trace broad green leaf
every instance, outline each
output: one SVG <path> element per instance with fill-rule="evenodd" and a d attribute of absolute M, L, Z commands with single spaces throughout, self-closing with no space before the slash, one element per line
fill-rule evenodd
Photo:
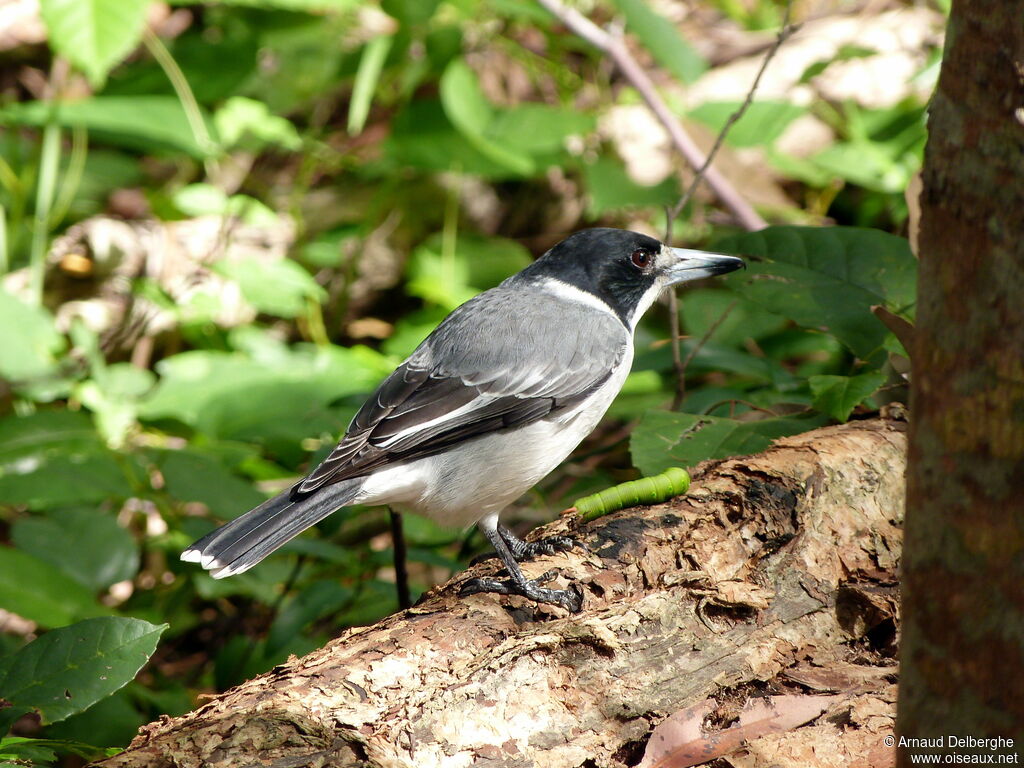
<path fill-rule="evenodd" d="M 102 614 L 107 611 L 97 604 L 92 591 L 53 567 L 51 563 L 24 552 L 8 547 L 0 547 L 0 607 L 46 627 L 55 627 L 65 625 L 80 618 Z M 0 684 L 0 692 L 5 690 Z"/>
<path fill-rule="evenodd" d="M 267 635 L 264 648 L 264 655 L 271 656 L 284 649 L 293 637 L 297 636 L 313 622 L 342 608 L 353 600 L 353 590 L 332 580 L 313 582 L 285 604 L 274 620 Z"/>
<path fill-rule="evenodd" d="M 59 355 L 66 346 L 64 337 L 56 331 L 52 317 L 46 309 L 25 303 L 19 298 L 0 290 L 0 327 L 18 331 L 6 333 L 0 347 L 0 377 L 16 382 L 49 375 L 55 372 Z"/>
<path fill-rule="evenodd" d="M 443 239 L 439 234 L 430 238 L 414 252 L 407 267 L 408 277 L 407 289 L 409 293 L 451 310 L 468 300 L 481 291 L 495 286 L 503 280 L 527 266 L 532 260 L 527 250 L 511 240 L 468 235 L 461 235 L 454 240 L 451 254 L 446 254 Z"/>
<path fill-rule="evenodd" d="M 231 519 L 263 502 L 265 498 L 252 485 L 226 469 L 215 457 L 190 450 L 169 451 L 152 452 L 154 463 L 163 476 L 167 493 L 177 500 L 188 502 L 200 502 L 206 505 L 212 514 L 221 519 Z"/>
<path fill-rule="evenodd" d="M 36 458 L 53 451 L 68 451 L 97 450 L 101 445 L 91 420 L 85 413 L 65 410 L 42 410 L 23 417 L 11 416 L 0 420 L 0 478 L 8 471 L 16 471 L 18 467 L 9 468 L 8 464 L 21 465 L 22 472 L 30 470 L 30 465 L 38 466 L 40 459 Z"/>
<path fill-rule="evenodd" d="M 794 105 L 787 102 L 759 101 L 750 104 L 740 119 L 731 126 L 726 137 L 727 143 L 737 147 L 766 146 L 774 143 L 783 133 L 792 121 L 807 112 L 806 108 Z M 741 107 L 742 102 L 707 102 L 690 111 L 689 116 L 703 123 L 717 132 L 723 128 L 731 116 Z"/>
<path fill-rule="evenodd" d="M 384 63 L 391 48 L 393 40 L 391 36 L 381 35 L 371 40 L 364 46 L 349 102 L 349 110 L 347 128 L 349 135 L 359 134 L 365 125 L 374 93 L 376 89 Z"/>
<path fill-rule="evenodd" d="M 69 452 L 54 450 L 26 455 L 21 459 L 9 462 L 0 467 L 0 504 L 23 505 L 35 509 L 44 509 L 126 498 L 132 494 L 132 487 L 114 454 L 101 445 L 94 448 L 73 449 Z"/>
<path fill-rule="evenodd" d="M 870 306 L 878 304 L 906 317 L 912 316 L 916 286 L 916 261 L 905 239 L 874 230 L 842 227 L 820 228 L 779 226 L 728 238 L 717 244 L 718 250 L 748 256 L 748 269 L 726 279 L 729 287 L 770 312 L 787 317 L 804 327 L 830 333 L 860 358 L 866 360 L 882 346 L 889 330 L 871 313 Z"/>
<path fill-rule="evenodd" d="M 267 9 L 277 9 L 291 11 L 301 11 L 313 13 L 330 12 L 335 12 L 349 9 L 357 6 L 360 0 L 219 0 L 221 5 L 243 6 Z"/>
<path fill-rule="evenodd" d="M 813 397 L 814 406 L 838 421 L 845 422 L 854 408 L 865 399 L 871 395 L 885 382 L 886 376 L 880 372 L 872 372 L 850 377 L 829 375 L 811 376 L 808 381 Z"/>
<path fill-rule="evenodd" d="M 61 103 L 55 107 L 40 101 L 17 103 L 0 110 L 0 119 L 16 124 L 37 126 L 46 124 L 53 117 L 61 127 L 81 126 L 89 129 L 90 137 L 113 144 L 148 151 L 183 152 L 200 159 L 207 153 L 196 140 L 180 102 L 175 96 L 161 95 L 105 96 L 101 95 L 78 101 Z M 211 131 L 213 126 L 203 113 Z"/>
<path fill-rule="evenodd" d="M 122 751 L 120 747 L 101 748 L 78 740 L 25 738 L 21 737 L 7 737 L 0 739 L 0 766 L 4 765 L 4 760 L 20 761 L 14 767 L 25 765 L 25 760 L 32 764 L 43 764 L 54 761 L 57 753 L 73 754 L 90 761 L 112 756 Z"/>
<path fill-rule="evenodd" d="M 94 87 L 102 85 L 109 70 L 129 54 L 140 43 L 145 23 L 145 16 L 151 0 L 40 0 L 40 12 L 48 30 L 50 45 L 56 53 L 67 58 L 85 73 Z"/>
<path fill-rule="evenodd" d="M 129 363 L 116 363 L 94 368 L 93 377 L 78 384 L 75 389 L 75 396 L 95 414 L 97 428 L 111 448 L 119 448 L 124 444 L 129 433 L 136 423 L 137 399 L 154 385 L 156 378 L 149 370 L 139 368 Z"/>
<path fill-rule="evenodd" d="M 906 187 L 914 173 L 918 170 L 920 162 L 916 154 L 906 160 L 894 158 L 891 153 L 877 143 L 869 140 L 853 142 L 841 142 L 830 145 L 810 158 L 812 162 L 827 173 L 872 190 L 889 193 L 901 193 Z"/>
<path fill-rule="evenodd" d="M 683 83 L 692 83 L 706 70 L 707 64 L 697 51 L 681 36 L 673 24 L 669 20 L 652 10 L 645 0 L 614 0 L 615 4 L 626 17 L 627 29 L 637 36 L 658 62 Z"/>
<path fill-rule="evenodd" d="M 463 133 L 469 135 L 483 136 L 494 116 L 495 109 L 486 98 L 479 84 L 476 74 L 462 58 L 451 62 L 444 72 L 440 85 L 441 100 L 446 113 L 453 124 Z"/>
<path fill-rule="evenodd" d="M 193 25 L 188 31 L 173 40 L 164 37 L 163 41 L 188 82 L 198 103 L 204 105 L 221 103 L 238 93 L 244 88 L 245 82 L 256 70 L 262 40 L 259 34 L 245 33 L 240 26 L 235 32 L 216 37 L 209 34 L 199 25 Z M 175 94 L 173 85 L 157 61 L 147 57 L 134 59 L 115 69 L 103 90 L 105 96 Z"/>
<path fill-rule="evenodd" d="M 136 703 L 139 693 L 146 690 L 137 684 L 131 683 L 107 697 L 102 699 L 87 709 L 47 728 L 47 734 L 56 739 L 83 741 L 98 745 L 126 745 L 138 733 L 138 728 L 150 720 L 150 717 L 142 715 Z M 157 710 L 172 715 L 177 713 L 162 709 Z"/>
<path fill-rule="evenodd" d="M 517 174 L 528 175 L 534 170 L 534 163 L 528 155 L 514 151 L 488 138 L 487 133 L 496 113 L 495 109 L 487 100 L 479 84 L 476 74 L 463 59 L 456 59 L 449 64 L 440 80 L 440 96 L 445 112 L 452 123 L 475 148 L 490 159 Z"/>
<path fill-rule="evenodd" d="M 53 511 L 44 516 L 23 517 L 15 520 L 11 532 L 13 542 L 18 549 L 46 562 L 94 593 L 104 589 L 115 583 L 133 578 L 138 570 L 139 560 L 138 548 L 133 535 L 119 525 L 112 514 L 93 509 L 78 508 Z"/>
<path fill-rule="evenodd" d="M 566 139 L 571 136 L 588 134 L 594 130 L 596 123 L 594 116 L 583 112 L 539 103 L 523 103 L 511 108 L 497 111 L 487 128 L 487 137 L 498 143 L 532 155 L 543 153 L 559 153 L 564 151 Z"/>
<path fill-rule="evenodd" d="M 700 288 L 685 292 L 681 298 L 680 307 L 685 335 L 695 339 L 708 338 L 712 341 L 727 347 L 740 347 L 749 339 L 757 340 L 778 332 L 789 323 L 785 318 L 765 311 L 751 302 L 736 296 L 733 292 L 723 288 Z"/>
<path fill-rule="evenodd" d="M 430 21 L 440 3 L 440 0 L 382 0 L 381 5 L 382 10 L 400 21 L 402 25 L 409 26 L 423 25 Z"/>
<path fill-rule="evenodd" d="M 48 632 L 0 663 L 0 692 L 15 708 L 29 708 L 38 712 L 44 724 L 56 722 L 82 711 L 130 682 L 153 653 L 166 624 L 157 626 L 141 620 L 122 617 L 100 617 L 86 620 Z"/>
<path fill-rule="evenodd" d="M 825 418 L 783 417 L 752 421 L 746 421 L 667 411 L 649 411 L 632 434 L 630 445 L 634 465 L 646 475 L 658 474 L 673 466 L 691 467 L 703 460 L 756 453 L 768 447 L 773 439 L 810 430 L 824 423 Z"/>
<path fill-rule="evenodd" d="M 304 268 L 290 259 L 268 261 L 255 257 L 234 261 L 223 261 L 216 265 L 216 270 L 239 283 L 244 297 L 259 311 L 279 317 L 295 317 L 303 313 L 311 302 L 320 302 L 326 298 L 326 292 Z"/>
<path fill-rule="evenodd" d="M 345 426 L 330 423 L 327 405 L 347 395 L 370 392 L 393 368 L 395 363 L 367 347 L 340 347 L 318 348 L 311 345 L 298 345 L 290 350 L 287 358 L 274 367 L 236 353 L 197 350 L 178 354 L 162 361 L 156 366 L 162 378 L 155 390 L 140 403 L 139 414 L 143 419 L 174 418 L 212 435 L 224 438 L 265 440 L 271 435 L 297 441 L 316 434 L 323 429 L 337 430 Z"/>
<path fill-rule="evenodd" d="M 196 217 L 207 215 L 214 215 L 234 217 L 248 224 L 256 226 L 274 226 L 279 222 L 276 214 L 264 204 L 254 198 L 240 194 L 228 196 L 220 189 L 210 184 L 202 183 L 194 183 L 186 186 L 175 192 L 171 199 L 177 209 L 188 216 Z"/>
<path fill-rule="evenodd" d="M 671 177 L 654 186 L 641 186 L 631 180 L 624 167 L 618 159 L 602 155 L 594 162 L 583 165 L 583 173 L 588 199 L 588 213 L 593 217 L 598 217 L 609 211 L 624 209 L 652 207 L 660 207 L 673 204 L 678 199 L 680 194 L 678 182 L 675 177 Z"/>
<path fill-rule="evenodd" d="M 213 120 L 224 148 L 237 148 L 257 152 L 269 146 L 278 146 L 294 151 L 301 147 L 301 140 L 294 125 L 286 118 L 273 114 L 263 102 L 240 96 L 232 96 L 214 114 Z"/>
<path fill-rule="evenodd" d="M 409 103 L 396 114 L 391 123 L 391 135 L 383 142 L 387 158 L 392 165 L 407 166 L 432 171 L 449 171 L 453 169 L 491 179 L 513 178 L 522 175 L 505 164 L 487 155 L 471 142 L 467 141 L 465 135 L 453 125 L 439 100 L 417 99 Z"/>

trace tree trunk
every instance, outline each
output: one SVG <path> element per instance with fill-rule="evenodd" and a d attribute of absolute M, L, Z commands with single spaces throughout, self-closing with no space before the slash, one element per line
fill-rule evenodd
<path fill-rule="evenodd" d="M 106 766 L 416 766 L 636 766 L 655 722 L 691 706 L 698 726 L 709 711 L 716 729 L 731 722 L 745 701 L 770 694 L 800 694 L 775 700 L 779 709 L 818 693 L 840 691 L 845 695 L 820 698 L 813 713 L 788 722 L 774 715 L 732 732 L 734 766 L 892 765 L 883 737 L 891 733 L 894 714 L 895 572 L 900 553 L 905 439 L 902 422 L 877 420 L 831 427 L 779 441 L 762 455 L 701 465 L 689 494 L 656 506 L 628 509 L 582 525 L 567 514 L 542 533 L 576 533 L 590 551 L 542 558 L 523 567 L 533 577 L 551 568 L 577 579 L 585 591 L 584 612 L 574 616 L 515 597 L 456 596 L 459 582 L 497 569 L 495 562 L 481 564 L 428 594 L 418 605 L 371 626 L 348 631 L 319 651 L 286 663 L 183 716 L 147 725 L 126 751 L 102 763 Z M 771 734 L 813 719 L 827 710 L 814 726 Z M 737 733 L 748 739 L 767 732 L 736 753 Z M 669 744 L 684 737 L 664 732 L 657 740 Z M 716 732 L 701 746 L 708 760 Z"/>
<path fill-rule="evenodd" d="M 1011 737 L 1019 750 L 1024 737 L 1024 398 L 1024 8 L 1017 0 L 954 0 L 939 84 L 931 104 L 921 203 L 919 301 L 914 339 L 908 484 L 907 555 L 903 572 L 905 631 L 902 646 L 899 730 L 906 739 L 945 739 L 943 752 L 965 752 L 948 737 Z M 909 765 L 912 753 L 930 750 L 907 748 L 900 751 L 901 764 Z"/>

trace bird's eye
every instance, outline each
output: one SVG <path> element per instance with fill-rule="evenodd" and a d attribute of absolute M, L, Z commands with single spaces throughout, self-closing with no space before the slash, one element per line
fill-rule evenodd
<path fill-rule="evenodd" d="M 650 265 L 652 257 L 651 253 L 649 251 L 642 249 L 635 249 L 631 255 L 631 261 L 633 265 L 640 269 L 645 269 Z"/>

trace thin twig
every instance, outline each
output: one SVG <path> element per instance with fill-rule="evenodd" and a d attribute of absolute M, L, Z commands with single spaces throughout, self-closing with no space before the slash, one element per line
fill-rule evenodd
<path fill-rule="evenodd" d="M 750 106 L 768 65 L 782 44 L 795 30 L 789 23 L 791 3 L 787 1 L 783 13 L 781 28 L 773 44 L 767 52 L 744 101 L 736 111 L 732 113 L 722 128 L 704 162 L 698 170 L 686 191 L 672 207 L 665 207 L 666 225 L 664 243 L 671 244 L 674 221 L 692 198 L 701 180 L 706 176 L 711 164 L 732 127 L 740 119 Z M 699 346 L 695 347 L 685 361 L 681 360 L 680 347 L 681 335 L 677 289 L 671 288 L 669 298 L 670 324 L 672 347 L 673 366 L 676 378 L 676 389 L 672 409 L 677 411 L 685 397 L 685 378 L 688 365 Z M 723 317 L 712 327 L 717 327 Z"/>
<path fill-rule="evenodd" d="M 736 306 L 737 302 L 733 301 L 711 325 L 681 362 L 677 369 L 678 374 L 676 392 L 673 401 L 672 410 L 678 410 L 685 398 L 685 375 L 689 365 L 699 351 L 707 342 Z M 673 346 L 674 353 L 678 350 L 678 336 L 674 339 Z M 674 289 L 671 295 L 675 295 Z"/>
<path fill-rule="evenodd" d="M 626 79 L 637 91 L 668 133 L 672 144 L 693 169 L 704 168 L 705 179 L 723 205 L 730 210 L 744 228 L 752 231 L 766 227 L 766 222 L 740 194 L 731 183 L 715 169 L 706 165 L 707 159 L 659 94 L 646 72 L 635 60 L 622 39 L 605 31 L 574 9 L 566 7 L 558 0 L 537 0 L 540 4 L 555 16 L 574 33 L 609 56 L 618 67 Z"/>
<path fill-rule="evenodd" d="M 744 101 L 736 111 L 732 113 L 720 131 L 702 166 L 698 170 L 688 188 L 674 206 L 669 209 L 670 214 L 667 226 L 671 228 L 671 221 L 678 216 L 692 197 L 701 180 L 705 175 L 733 125 L 740 120 L 752 103 L 764 72 L 782 44 L 796 30 L 789 23 L 791 5 L 788 1 L 784 7 L 780 30 L 774 42 L 767 52 Z"/>

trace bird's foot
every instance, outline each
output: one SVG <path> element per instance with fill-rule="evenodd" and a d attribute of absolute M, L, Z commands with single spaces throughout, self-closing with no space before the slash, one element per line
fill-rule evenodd
<path fill-rule="evenodd" d="M 569 551 L 575 548 L 587 549 L 586 545 L 576 539 L 566 536 L 549 536 L 529 543 L 517 537 L 509 530 L 499 525 L 498 532 L 507 545 L 517 561 L 529 559 L 538 555 L 550 555 Z"/>
<path fill-rule="evenodd" d="M 514 594 L 520 595 L 539 603 L 558 605 L 573 613 L 578 613 L 582 608 L 583 597 L 582 590 L 573 582 L 566 590 L 559 590 L 544 588 L 539 585 L 549 582 L 557 576 L 557 572 L 552 570 L 535 579 L 519 581 L 512 579 L 501 580 L 492 578 L 474 578 L 464 583 L 459 591 L 461 596 L 487 592 L 507 595 Z"/>

